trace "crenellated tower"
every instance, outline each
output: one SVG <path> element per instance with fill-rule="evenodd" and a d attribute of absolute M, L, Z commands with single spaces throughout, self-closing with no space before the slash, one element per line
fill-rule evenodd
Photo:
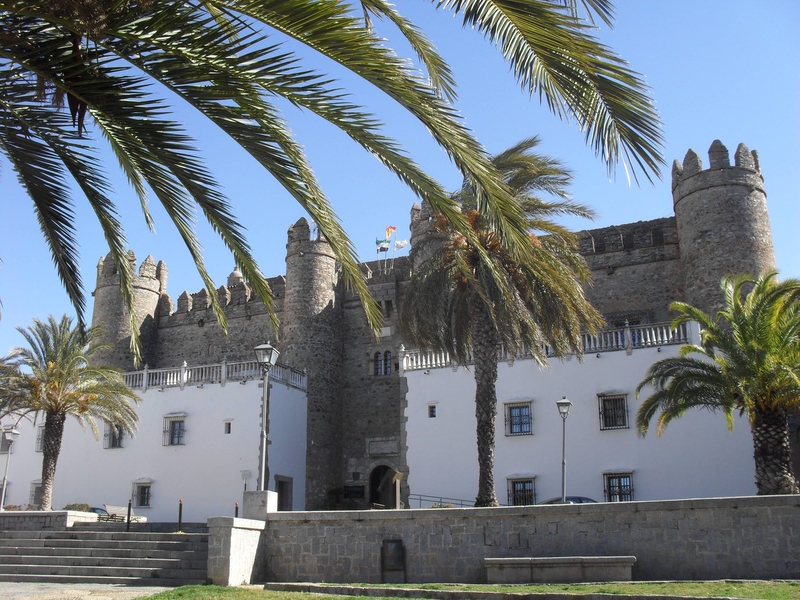
<path fill-rule="evenodd" d="M 337 301 L 338 273 L 336 256 L 327 240 L 319 233 L 312 238 L 309 225 L 305 218 L 301 218 L 288 231 L 284 312 L 281 322 L 281 361 L 296 368 L 307 370 L 308 401 L 306 475 L 306 510 L 327 508 L 329 491 L 341 484 L 341 410 L 340 391 L 342 352 L 341 309 Z"/>
<path fill-rule="evenodd" d="M 747 272 L 757 275 L 776 268 L 764 184 L 757 153 L 739 143 L 731 166 L 728 150 L 718 139 L 709 148 L 709 168 L 704 170 L 701 158 L 690 148 L 682 163 L 675 160 L 672 171 L 672 191 L 684 278 L 685 301 L 713 314 L 724 304 L 719 285 L 721 278 L 730 273 Z"/>
<path fill-rule="evenodd" d="M 108 350 L 98 352 L 95 359 L 98 363 L 109 364 L 129 371 L 134 365 L 134 356 L 130 347 L 131 339 L 129 314 L 122 297 L 119 274 L 110 254 L 99 260 L 97 267 L 97 281 L 94 293 L 94 306 L 91 326 L 101 326 L 103 333 L 103 341 L 112 347 Z M 136 256 L 132 250 L 127 253 L 128 262 L 127 267 L 131 275 L 133 287 L 133 308 L 135 316 L 135 323 L 140 335 L 142 350 L 142 359 L 145 364 L 152 363 L 151 357 L 154 352 L 157 338 L 157 308 L 162 295 L 166 292 L 167 280 L 167 267 L 163 261 L 156 263 L 152 256 L 147 256 L 136 272 Z"/>

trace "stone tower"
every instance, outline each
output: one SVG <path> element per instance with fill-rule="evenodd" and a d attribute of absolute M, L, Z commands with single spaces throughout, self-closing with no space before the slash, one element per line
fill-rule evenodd
<path fill-rule="evenodd" d="M 749 151 L 744 144 L 739 144 L 731 167 L 728 150 L 719 140 L 715 140 L 709 149 L 709 168 L 704 170 L 699 156 L 691 148 L 687 153 L 682 164 L 675 160 L 672 171 L 672 189 L 685 285 L 684 293 L 685 301 L 712 315 L 723 306 L 723 300 L 719 286 L 721 278 L 730 273 L 746 272 L 756 275 L 776 268 L 764 187 L 757 153 Z"/>
<path fill-rule="evenodd" d="M 312 240 L 308 222 L 303 217 L 289 229 L 286 259 L 286 284 L 280 348 L 282 353 L 281 362 L 306 371 L 308 391 L 306 477 L 306 510 L 327 509 L 329 492 L 341 483 L 341 409 L 340 392 L 342 344 L 340 304 L 337 300 L 338 276 L 336 258 L 328 242 L 320 233 Z"/>
<path fill-rule="evenodd" d="M 98 364 L 106 364 L 130 371 L 134 366 L 134 356 L 130 349 L 131 338 L 129 313 L 125 308 L 120 287 L 119 275 L 111 254 L 100 259 L 97 268 L 97 282 L 94 294 L 94 306 L 91 326 L 101 326 L 103 333 L 103 341 L 113 347 L 94 356 Z M 133 285 L 133 306 L 135 314 L 135 322 L 140 334 L 143 364 L 151 364 L 157 335 L 157 307 L 162 294 L 166 292 L 167 280 L 167 268 L 163 260 L 156 264 L 152 256 L 147 256 L 136 273 L 136 258 L 133 251 L 129 251 L 127 257 Z"/>

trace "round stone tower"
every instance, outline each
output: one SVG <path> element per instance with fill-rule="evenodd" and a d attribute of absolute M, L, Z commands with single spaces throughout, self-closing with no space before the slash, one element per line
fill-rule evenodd
<path fill-rule="evenodd" d="M 338 278 L 336 258 L 328 242 L 320 233 L 311 239 L 309 223 L 303 217 L 288 230 L 284 311 L 281 326 L 281 361 L 294 367 L 307 370 L 307 399 L 306 510 L 328 509 L 329 492 L 341 484 L 342 478 L 340 377 L 342 356 L 341 316 L 337 295 Z"/>
<path fill-rule="evenodd" d="M 728 274 L 745 272 L 757 275 L 776 268 L 764 187 L 757 153 L 749 151 L 743 143 L 738 146 L 732 167 L 727 149 L 719 140 L 715 140 L 709 150 L 709 168 L 704 170 L 699 156 L 691 148 L 687 153 L 682 164 L 675 160 L 672 171 L 672 188 L 681 258 L 684 271 L 684 300 L 712 315 L 723 306 L 724 302 L 719 286 L 722 278 Z"/>
<path fill-rule="evenodd" d="M 97 281 L 94 293 L 94 303 L 92 319 L 92 326 L 101 326 L 103 334 L 102 341 L 112 347 L 108 350 L 98 352 L 93 359 L 99 364 L 106 364 L 128 370 L 134 368 L 134 355 L 130 348 L 131 338 L 131 323 L 128 312 L 123 301 L 118 271 L 110 254 L 100 260 L 97 267 Z M 157 265 L 151 255 L 142 262 L 137 275 L 135 253 L 129 251 L 127 257 L 133 285 L 133 305 L 135 316 L 135 323 L 140 335 L 143 363 L 153 365 L 151 358 L 157 333 L 157 306 L 162 293 L 166 293 L 167 279 L 167 267 L 161 260 Z"/>

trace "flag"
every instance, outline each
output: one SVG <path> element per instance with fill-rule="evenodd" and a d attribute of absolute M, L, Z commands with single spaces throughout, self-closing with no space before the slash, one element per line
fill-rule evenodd
<path fill-rule="evenodd" d="M 389 241 L 388 239 L 384 239 L 382 240 L 376 239 L 376 248 L 378 252 L 388 252 L 390 246 Z"/>
<path fill-rule="evenodd" d="M 396 231 L 396 227 L 394 226 L 387 226 L 385 234 L 386 240 L 388 240 L 392 234 Z"/>
<path fill-rule="evenodd" d="M 405 240 L 396 240 L 394 245 L 394 249 L 396 250 L 400 250 L 406 247 L 409 241 Z"/>

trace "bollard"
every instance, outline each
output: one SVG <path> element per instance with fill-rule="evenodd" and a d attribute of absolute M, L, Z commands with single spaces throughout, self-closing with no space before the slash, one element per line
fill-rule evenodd
<path fill-rule="evenodd" d="M 182 511 L 183 507 L 182 503 L 182 499 L 179 499 L 178 521 L 178 532 L 182 532 Z"/>
<path fill-rule="evenodd" d="M 238 518 L 239 514 L 239 504 L 237 501 L 235 504 L 235 518 Z"/>
<path fill-rule="evenodd" d="M 127 509 L 126 528 L 126 532 L 129 532 L 130 530 L 131 515 L 132 509 L 132 499 L 129 498 Z"/>

